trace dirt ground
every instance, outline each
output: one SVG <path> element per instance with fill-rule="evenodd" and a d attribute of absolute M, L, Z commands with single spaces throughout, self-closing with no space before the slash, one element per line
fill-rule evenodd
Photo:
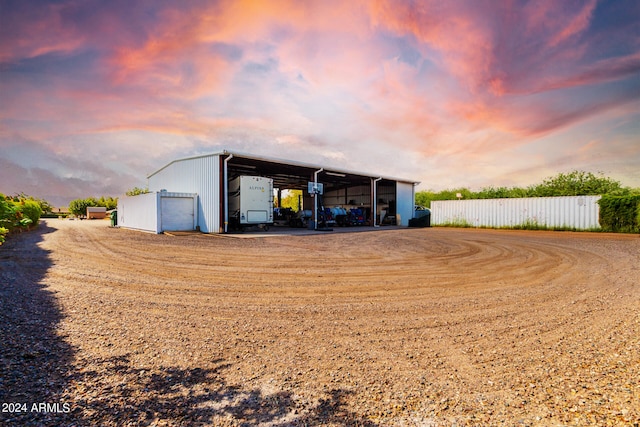
<path fill-rule="evenodd" d="M 639 425 L 640 406 L 640 235 L 435 228 L 240 239 L 207 235 L 167 236 L 110 228 L 107 221 L 47 220 L 35 231 L 15 236 L 0 248 L 0 370 L 0 425 L 205 426 L 401 426 L 530 425 L 534 426 Z"/>

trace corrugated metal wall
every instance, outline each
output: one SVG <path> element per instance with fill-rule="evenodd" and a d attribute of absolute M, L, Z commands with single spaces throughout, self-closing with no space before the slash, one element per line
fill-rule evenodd
<path fill-rule="evenodd" d="M 157 233 L 161 231 L 159 228 L 159 200 L 158 193 L 154 192 L 135 196 L 122 196 L 118 198 L 118 204 L 117 208 L 118 216 L 118 226 Z"/>
<path fill-rule="evenodd" d="M 371 201 L 371 188 L 368 186 L 356 186 L 343 189 L 328 191 L 324 194 L 323 199 L 325 206 L 329 207 L 336 206 L 353 206 L 370 205 Z"/>
<path fill-rule="evenodd" d="M 194 230 L 197 224 L 198 214 L 198 196 L 194 193 L 159 192 L 160 200 L 160 216 L 159 214 L 160 221 L 158 227 L 162 232 L 167 231 L 179 231 Z M 175 227 L 179 223 L 183 223 L 184 227 Z"/>
<path fill-rule="evenodd" d="M 223 219 L 220 218 L 220 162 L 219 155 L 206 156 L 176 161 L 149 177 L 149 190 L 154 191 L 159 191 L 163 189 L 173 192 L 198 193 L 198 207 L 197 211 L 198 225 L 201 231 L 207 233 L 219 233 Z"/>
<path fill-rule="evenodd" d="M 509 227 L 527 224 L 534 224 L 550 227 L 563 227 L 579 229 L 599 228 L 599 206 L 597 202 L 601 196 L 571 196 L 563 197 L 519 198 L 442 201 L 431 201 L 431 220 L 433 225 L 439 225 L 455 223 L 459 224 L 464 223 L 474 226 L 493 227 Z"/>
<path fill-rule="evenodd" d="M 413 217 L 414 207 L 414 199 L 413 184 L 397 182 L 397 187 L 396 194 L 397 200 L 396 202 L 397 214 L 400 218 L 398 225 L 404 226 L 408 226 L 409 220 Z"/>
<path fill-rule="evenodd" d="M 122 196 L 118 198 L 118 204 L 117 208 L 118 216 L 118 226 L 128 228 L 156 233 L 160 233 L 164 231 L 162 220 L 162 199 L 185 198 L 190 200 L 193 205 L 194 216 L 196 216 L 197 200 L 197 195 L 192 193 L 151 192 L 135 196 Z M 193 224 L 187 228 L 193 230 Z M 172 212 L 167 213 L 172 215 Z"/>
<path fill-rule="evenodd" d="M 382 184 L 378 184 L 377 193 L 377 202 L 378 215 L 382 206 L 387 206 L 390 201 L 395 200 L 396 204 L 396 214 L 400 216 L 400 223 L 397 225 L 408 226 L 409 219 L 413 218 L 414 200 L 413 184 L 393 181 Z M 341 189 L 327 192 L 324 196 L 324 202 L 326 207 L 339 206 L 347 207 L 345 208 L 360 206 L 371 206 L 371 187 L 367 186 L 355 186 L 345 189 Z"/>
<path fill-rule="evenodd" d="M 337 206 L 341 206 L 346 204 L 348 200 L 347 201 L 346 191 L 348 190 L 344 189 L 340 189 L 324 192 L 323 199 L 325 206 L 330 207 Z"/>

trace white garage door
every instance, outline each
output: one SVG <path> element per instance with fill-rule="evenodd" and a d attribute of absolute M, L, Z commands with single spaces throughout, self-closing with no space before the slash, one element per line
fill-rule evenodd
<path fill-rule="evenodd" d="M 179 231 L 194 230 L 194 203 L 193 198 L 181 197 L 161 197 L 161 219 L 162 231 Z"/>

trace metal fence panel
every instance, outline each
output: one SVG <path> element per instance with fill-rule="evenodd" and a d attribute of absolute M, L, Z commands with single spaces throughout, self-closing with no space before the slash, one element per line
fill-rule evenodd
<path fill-rule="evenodd" d="M 569 196 L 561 197 L 518 198 L 431 201 L 431 213 L 432 225 L 443 225 L 448 224 L 469 225 L 477 227 L 506 227 L 523 226 L 562 227 L 580 229 L 586 229 L 599 228 L 599 206 L 597 202 L 601 196 Z"/>
<path fill-rule="evenodd" d="M 117 214 L 118 216 L 118 226 L 125 228 L 129 228 L 157 233 L 160 233 L 158 217 L 159 212 L 158 199 L 159 201 L 158 193 L 153 192 L 134 196 L 122 196 L 118 198 Z"/>

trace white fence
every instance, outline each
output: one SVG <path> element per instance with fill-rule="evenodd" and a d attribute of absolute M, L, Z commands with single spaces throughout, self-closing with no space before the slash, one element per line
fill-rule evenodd
<path fill-rule="evenodd" d="M 173 230 L 194 230 L 197 223 L 197 209 L 198 197 L 196 193 L 151 192 L 134 196 L 122 196 L 118 198 L 118 226 L 133 229 L 157 233 Z M 174 201 L 181 203 L 166 203 Z"/>
<path fill-rule="evenodd" d="M 562 197 L 517 198 L 440 201 L 431 201 L 431 225 L 460 224 L 466 224 L 477 227 L 509 227 L 527 225 L 534 225 L 550 227 L 562 227 L 580 229 L 588 229 L 599 228 L 599 206 L 597 202 L 601 196 L 570 196 Z"/>
<path fill-rule="evenodd" d="M 119 227 L 129 228 L 159 233 L 161 232 L 158 216 L 159 208 L 159 200 L 158 193 L 153 192 L 134 196 L 122 196 L 118 198 L 118 204 L 117 208 L 118 216 L 117 222 Z"/>

